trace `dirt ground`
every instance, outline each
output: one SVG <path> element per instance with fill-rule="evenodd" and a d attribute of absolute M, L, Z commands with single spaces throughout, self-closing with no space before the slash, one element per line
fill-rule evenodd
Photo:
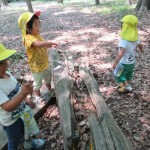
<path fill-rule="evenodd" d="M 83 5 L 76 3 L 68 5 L 67 7 L 60 5 L 48 3 L 34 2 L 33 6 L 34 10 L 41 10 L 41 14 L 40 18 L 41 22 L 41 34 L 45 39 L 54 41 L 59 44 L 58 49 L 61 54 L 63 60 L 66 50 L 73 58 L 74 64 L 77 68 L 82 63 L 86 64 L 97 81 L 99 88 L 108 107 L 109 108 L 122 131 L 131 142 L 134 150 L 150 150 L 150 81 L 149 77 L 150 69 L 150 22 L 149 24 L 150 16 L 150 12 L 145 12 L 137 14 L 133 11 L 126 12 L 126 14 L 132 13 L 137 15 L 139 19 L 139 35 L 144 47 L 145 52 L 141 54 L 137 51 L 136 57 L 137 59 L 132 83 L 133 93 L 127 94 L 119 94 L 116 90 L 116 84 L 113 75 L 113 70 L 111 65 L 114 60 L 117 53 L 117 46 L 119 38 L 120 24 L 120 20 L 125 14 L 121 13 L 103 14 L 94 12 L 92 9 L 92 5 Z M 16 49 L 20 54 L 15 56 L 16 61 L 12 63 L 10 71 L 18 78 L 31 77 L 27 62 L 24 48 L 22 44 L 21 33 L 20 29 L 18 27 L 17 20 L 20 14 L 26 11 L 26 7 L 25 3 L 21 2 L 19 3 L 9 4 L 8 8 L 3 8 L 0 13 L 0 42 L 4 43 L 9 48 Z M 61 134 L 61 130 L 59 122 L 59 115 L 57 106 L 53 104 L 39 120 L 39 124 L 41 131 L 41 136 L 47 140 L 47 145 L 45 149 L 63 149 L 63 140 Z M 77 92 L 79 88 L 75 88 L 75 92 L 81 93 L 82 89 L 78 92 Z M 80 104 L 77 102 L 75 106 L 80 108 Z M 79 122 L 85 120 L 83 118 L 79 118 Z M 80 99 L 77 93 L 76 99 Z M 78 147 L 81 149 L 82 145 Z"/>

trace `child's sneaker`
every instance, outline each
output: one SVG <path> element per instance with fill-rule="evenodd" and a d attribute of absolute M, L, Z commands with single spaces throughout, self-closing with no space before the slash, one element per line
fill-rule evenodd
<path fill-rule="evenodd" d="M 125 85 L 125 90 L 129 92 L 133 91 L 132 90 L 132 89 L 131 85 L 127 85 L 126 87 Z"/>
<path fill-rule="evenodd" d="M 26 142 L 25 140 L 24 144 L 24 148 L 25 150 L 38 149 L 42 149 L 45 145 L 45 141 L 42 139 L 32 139 L 31 142 Z"/>
<path fill-rule="evenodd" d="M 118 86 L 117 89 L 117 91 L 121 93 L 125 92 L 125 86 L 121 85 L 123 86 Z"/>
<path fill-rule="evenodd" d="M 41 96 L 33 96 L 33 99 L 32 99 L 35 104 L 38 104 L 36 103 L 41 104 L 45 104 L 46 103 L 46 99 L 45 99 Z"/>

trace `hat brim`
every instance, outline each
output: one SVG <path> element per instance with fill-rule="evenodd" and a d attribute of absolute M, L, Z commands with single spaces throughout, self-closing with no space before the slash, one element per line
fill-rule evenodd
<path fill-rule="evenodd" d="M 8 49 L 4 51 L 0 54 L 0 61 L 3 61 L 7 59 L 13 55 L 15 52 L 16 54 L 16 50 L 10 50 Z"/>

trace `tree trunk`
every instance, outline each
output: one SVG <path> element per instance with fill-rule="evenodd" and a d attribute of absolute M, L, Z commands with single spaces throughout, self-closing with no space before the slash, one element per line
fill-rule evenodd
<path fill-rule="evenodd" d="M 28 9 L 29 12 L 33 12 L 33 10 L 31 0 L 26 0 L 26 2 Z"/>
<path fill-rule="evenodd" d="M 63 0 L 57 0 L 58 3 L 63 3 Z"/>
<path fill-rule="evenodd" d="M 5 6 L 9 5 L 7 4 L 7 0 L 0 0 L 0 11 L 3 3 L 4 7 Z"/>
<path fill-rule="evenodd" d="M 135 10 L 140 11 L 146 10 L 150 10 L 150 0 L 138 0 Z"/>
<path fill-rule="evenodd" d="M 95 0 L 97 6 L 98 5 L 100 4 L 100 0 Z"/>
<path fill-rule="evenodd" d="M 5 6 L 9 5 L 7 4 L 7 0 L 2 0 L 2 4 Z"/>
<path fill-rule="evenodd" d="M 127 0 L 127 4 L 130 5 L 138 3 L 137 2 L 137 0 Z"/>

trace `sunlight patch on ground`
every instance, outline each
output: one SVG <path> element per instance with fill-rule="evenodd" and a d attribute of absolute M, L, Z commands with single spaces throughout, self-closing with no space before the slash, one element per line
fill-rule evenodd
<path fill-rule="evenodd" d="M 102 64 L 99 64 L 98 67 L 102 69 L 105 69 L 112 68 L 112 64 L 110 63 L 106 63 Z"/>
<path fill-rule="evenodd" d="M 9 36 L 3 36 L 3 42 L 6 41 L 18 40 L 20 38 L 20 34 L 18 37 L 18 35 L 15 35 L 11 36 L 7 37 Z M 0 42 L 1 42 L 1 41 L 0 40 Z"/>
<path fill-rule="evenodd" d="M 72 46 L 69 48 L 71 51 L 78 52 L 83 52 L 83 53 L 88 51 L 87 47 L 86 47 L 83 45 L 74 45 L 76 46 Z"/>
<path fill-rule="evenodd" d="M 115 89 L 114 90 L 114 86 L 110 86 L 108 87 L 100 87 L 100 92 L 105 93 L 106 93 L 107 96 L 109 96 L 113 93 Z"/>
<path fill-rule="evenodd" d="M 54 13 L 54 16 L 58 16 L 58 15 L 71 13 L 78 12 L 76 10 L 70 9 L 68 8 L 67 10 L 60 12 L 58 12 Z"/>
<path fill-rule="evenodd" d="M 83 34 L 88 33 L 99 34 L 99 30 L 92 28 L 88 28 L 90 29 L 80 30 L 79 29 L 78 33 Z"/>
<path fill-rule="evenodd" d="M 112 42 L 117 38 L 115 33 L 111 33 L 103 35 L 96 40 L 99 42 L 103 41 L 108 42 Z M 107 31 L 104 32 L 107 33 Z"/>

